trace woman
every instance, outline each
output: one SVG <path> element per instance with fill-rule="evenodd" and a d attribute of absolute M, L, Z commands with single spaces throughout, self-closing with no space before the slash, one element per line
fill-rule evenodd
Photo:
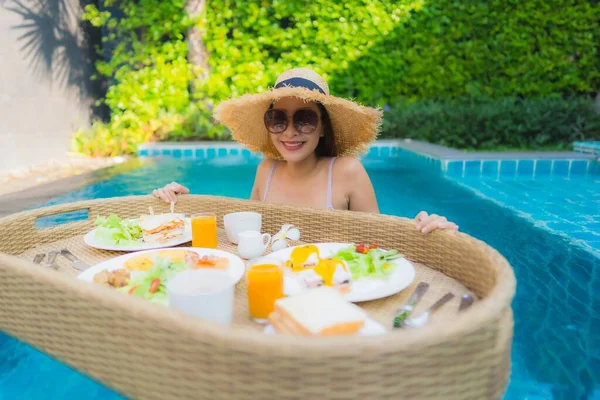
<path fill-rule="evenodd" d="M 367 150 L 368 144 L 376 138 L 382 116 L 379 110 L 363 106 L 348 100 L 329 95 L 329 87 L 324 79 L 312 70 L 301 68 L 289 70 L 279 76 L 273 89 L 261 94 L 247 95 L 221 103 L 215 110 L 215 118 L 231 130 L 233 138 L 251 150 L 263 153 L 265 158 L 257 168 L 251 199 L 297 206 L 334 209 L 373 213 L 379 213 L 377 201 L 370 178 L 361 163 L 355 156 Z M 448 229 L 457 230 L 457 226 L 440 216 L 421 211 L 415 218 L 418 229 L 427 234 L 435 229 Z M 153 191 L 153 195 L 167 202 L 176 201 L 177 194 L 187 194 L 190 190 L 174 182 Z"/>

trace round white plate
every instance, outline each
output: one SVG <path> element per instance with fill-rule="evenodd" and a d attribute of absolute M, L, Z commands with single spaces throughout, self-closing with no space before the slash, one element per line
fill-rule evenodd
<path fill-rule="evenodd" d="M 84 236 L 84 242 L 89 246 L 99 249 L 115 251 L 139 251 L 164 248 L 176 246 L 192 241 L 192 237 L 191 222 L 190 218 L 185 218 L 185 223 L 184 232 L 182 236 L 173 239 L 164 243 L 146 243 L 142 241 L 136 243 L 123 245 L 115 244 L 113 245 L 100 242 L 95 238 L 96 228 L 89 232 Z"/>
<path fill-rule="evenodd" d="M 396 267 L 392 273 L 385 279 L 363 278 L 351 282 L 351 291 L 343 296 L 347 301 L 354 302 L 360 302 L 378 299 L 393 295 L 407 288 L 413 281 L 415 277 L 415 269 L 411 262 L 402 257 L 391 261 Z M 286 274 L 284 280 L 284 293 L 289 296 L 293 296 L 302 292 L 307 289 L 294 277 L 294 274 L 286 267 Z M 315 243 L 322 258 L 333 256 L 338 251 L 353 244 L 347 243 Z M 284 264 L 289 259 L 292 251 L 295 247 L 289 247 L 269 254 L 269 257 L 274 257 L 281 260 Z"/>
<path fill-rule="evenodd" d="M 226 271 L 231 277 L 236 284 L 244 276 L 245 270 L 245 265 L 242 259 L 231 253 L 222 250 L 202 248 L 182 247 L 176 250 L 187 250 L 197 252 L 200 257 L 205 256 L 213 256 L 227 258 L 229 259 L 229 264 Z M 143 251 L 131 253 L 116 257 L 95 265 L 82 272 L 78 275 L 78 279 L 83 281 L 92 283 L 95 275 L 104 270 L 113 271 L 121 268 L 125 268 L 125 263 L 128 259 L 139 256 L 140 254 L 157 252 L 161 250 L 155 249 L 156 250 Z M 141 271 L 131 271 L 132 275 Z"/>
<path fill-rule="evenodd" d="M 358 332 L 362 336 L 379 335 L 387 333 L 386 329 L 382 324 L 377 321 L 370 318 L 366 318 L 364 327 Z M 264 329 L 264 333 L 271 335 L 278 335 L 277 331 L 274 328 L 270 323 Z"/>

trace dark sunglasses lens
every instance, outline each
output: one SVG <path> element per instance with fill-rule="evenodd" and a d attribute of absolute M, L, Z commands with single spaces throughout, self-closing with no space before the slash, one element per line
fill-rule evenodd
<path fill-rule="evenodd" d="M 287 117 L 286 113 L 280 110 L 268 110 L 265 114 L 264 119 L 265 125 L 268 130 L 272 133 L 280 133 L 285 131 L 287 127 Z"/>
<path fill-rule="evenodd" d="M 318 123 L 319 117 L 316 111 L 310 110 L 298 110 L 294 115 L 294 125 L 297 131 L 301 133 L 310 133 L 316 130 Z"/>

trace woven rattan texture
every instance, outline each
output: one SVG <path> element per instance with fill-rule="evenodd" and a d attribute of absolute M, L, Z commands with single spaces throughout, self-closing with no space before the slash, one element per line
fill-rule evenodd
<path fill-rule="evenodd" d="M 470 292 L 462 284 L 438 271 L 433 270 L 421 264 L 414 263 L 417 272 L 415 280 L 409 288 L 396 295 L 373 301 L 365 302 L 360 304 L 372 317 L 391 330 L 393 316 L 398 307 L 406 301 L 419 281 L 424 281 L 430 283 L 430 288 L 416 309 L 417 312 L 423 310 L 433 303 L 447 292 L 453 292 L 456 297 L 431 318 L 447 318 L 451 320 L 457 313 L 460 295 Z M 92 265 L 123 254 L 118 252 L 99 250 L 86 246 L 81 235 L 37 246 L 18 256 L 23 259 L 32 260 L 36 254 L 47 253 L 53 250 L 60 250 L 65 248 L 87 264 Z M 243 279 L 236 285 L 235 299 L 234 326 L 241 328 L 260 330 L 261 326 L 252 322 L 248 317 L 248 310 L 245 283 Z M 65 257 L 57 257 L 57 264 L 60 272 L 75 276 L 79 273 Z M 219 248 L 237 255 L 237 250 L 235 246 L 228 242 L 224 230 L 219 229 Z M 302 244 L 300 242 L 295 242 L 290 245 Z"/>
<path fill-rule="evenodd" d="M 62 273 L 42 268 L 28 261 L 39 251 L 66 247 L 89 263 L 107 258 L 108 253 L 82 249 L 81 236 L 90 229 L 95 216 L 111 213 L 133 217 L 145 212 L 150 204 L 158 212 L 167 210 L 167 206 L 150 197 L 135 197 L 101 200 L 65 205 L 18 214 L 0 220 L 0 266 L 0 329 L 31 344 L 133 398 L 256 399 L 323 399 L 386 398 L 473 399 L 500 398 L 508 381 L 513 320 L 510 305 L 515 289 L 514 275 L 503 257 L 483 243 L 463 234 L 439 232 L 424 236 L 416 231 L 411 221 L 385 216 L 303 209 L 230 199 L 198 196 L 185 196 L 178 202 L 177 212 L 214 211 L 221 218 L 226 212 L 253 210 L 263 213 L 263 231 L 274 233 L 283 223 L 293 223 L 301 229 L 303 242 L 342 241 L 377 242 L 385 247 L 398 249 L 417 265 L 418 279 L 431 281 L 432 289 L 421 305 L 425 306 L 450 287 L 458 296 L 465 287 L 482 298 L 467 312 L 456 314 L 456 301 L 444 307 L 438 318 L 423 328 L 411 331 L 401 330 L 380 337 L 302 338 L 263 335 L 259 328 L 247 322 L 242 281 L 237 290 L 236 323 L 231 329 L 206 323 L 106 288 L 83 283 L 75 279 L 67 264 L 61 266 Z M 42 230 L 35 229 L 35 218 L 80 209 L 88 209 L 90 220 Z M 362 304 L 368 311 L 388 326 L 394 309 L 410 291 L 390 298 Z"/>

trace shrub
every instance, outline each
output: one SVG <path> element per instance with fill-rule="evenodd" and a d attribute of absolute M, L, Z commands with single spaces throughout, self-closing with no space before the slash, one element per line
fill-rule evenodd
<path fill-rule="evenodd" d="M 564 99 L 551 97 L 526 99 L 506 98 L 500 100 L 467 98 L 441 102 L 427 100 L 411 103 L 400 101 L 394 103 L 385 114 L 382 136 L 388 138 L 412 138 L 457 148 L 488 150 L 496 150 L 501 148 L 522 149 L 537 149 L 541 148 L 570 149 L 572 141 L 581 140 L 600 140 L 600 114 L 594 106 L 594 102 L 585 98 Z"/>
<path fill-rule="evenodd" d="M 91 5 L 86 6 L 85 18 L 108 32 L 104 39 L 106 47 L 114 46 L 108 60 L 97 64 L 98 71 L 113 81 L 104 100 L 112 113 L 108 124 L 95 123 L 90 131 L 77 133 L 73 143 L 77 150 L 97 154 L 134 151 L 137 144 L 149 140 L 229 139 L 224 128 L 213 126 L 209 111 L 212 104 L 233 96 L 268 89 L 283 70 L 297 66 L 310 66 L 325 76 L 333 94 L 354 98 L 367 105 L 392 106 L 394 113 L 386 121 L 385 136 L 416 135 L 456 146 L 531 145 L 538 143 L 566 143 L 574 136 L 588 135 L 594 120 L 582 105 L 585 101 L 538 100 L 545 96 L 586 96 L 600 88 L 600 3 L 581 0 L 480 1 L 442 0 L 431 2 L 420 0 L 348 0 L 344 2 L 325 0 L 207 0 L 206 13 L 194 21 L 185 14 L 185 0 L 104 0 L 104 10 Z M 195 24 L 203 30 L 205 46 L 210 54 L 208 79 L 194 83 L 195 72 L 187 59 L 186 31 Z M 436 140 L 432 132 L 444 125 L 456 133 Z M 543 114 L 544 107 L 559 107 L 563 120 Z M 463 98 L 486 99 L 482 105 Z M 193 99 L 189 91 L 192 85 L 198 89 Z M 549 123 L 563 123 L 561 127 L 548 127 Z M 468 118 L 468 125 L 460 124 L 461 118 Z M 493 107 L 500 107 L 505 113 L 496 113 Z M 499 126 L 509 129 L 501 135 Z M 466 132 L 467 126 L 477 130 Z"/>

